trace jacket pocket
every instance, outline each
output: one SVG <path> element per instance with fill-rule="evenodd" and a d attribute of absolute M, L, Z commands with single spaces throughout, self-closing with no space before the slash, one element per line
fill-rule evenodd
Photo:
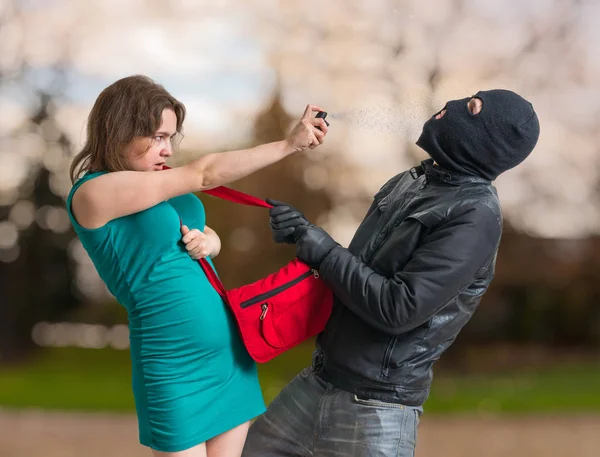
<path fill-rule="evenodd" d="M 395 345 L 398 337 L 394 335 L 390 340 L 385 350 L 382 362 L 381 377 L 384 379 L 388 377 L 389 373 L 389 368 L 390 362 Z"/>

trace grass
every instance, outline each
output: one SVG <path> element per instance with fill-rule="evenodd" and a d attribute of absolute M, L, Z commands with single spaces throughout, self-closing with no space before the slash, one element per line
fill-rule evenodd
<path fill-rule="evenodd" d="M 11 408 L 29 408 L 129 412 L 134 410 L 131 383 L 129 354 L 125 351 L 63 348 L 43 351 L 38 358 L 24 366 L 0 370 L 0 406 Z M 600 412 L 600 366 L 596 364 L 562 365 L 561 367 L 535 372 L 531 371 L 491 376 L 460 376 L 438 373 L 433 384 L 431 395 L 425 406 L 427 413 L 471 413 L 475 412 L 514 413 Z M 310 363 L 312 345 L 307 344 L 296 348 L 288 353 L 258 367 L 265 400 L 269 403 L 292 377 L 301 369 Z"/>

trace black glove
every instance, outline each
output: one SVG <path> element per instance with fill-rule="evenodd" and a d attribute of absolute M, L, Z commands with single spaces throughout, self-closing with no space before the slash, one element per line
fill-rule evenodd
<path fill-rule="evenodd" d="M 274 241 L 278 243 L 283 243 L 294 244 L 295 240 L 294 233 L 297 227 L 310 224 L 303 214 L 290 205 L 273 199 L 267 198 L 266 202 L 273 206 L 270 210 L 270 225 Z"/>
<path fill-rule="evenodd" d="M 296 254 L 299 259 L 310 266 L 311 268 L 318 269 L 325 258 L 335 247 L 339 245 L 325 230 L 320 227 L 313 225 L 304 225 L 296 228 L 294 235 L 296 239 Z"/>

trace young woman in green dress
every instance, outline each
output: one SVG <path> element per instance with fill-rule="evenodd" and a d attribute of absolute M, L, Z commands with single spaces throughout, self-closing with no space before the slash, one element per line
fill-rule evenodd
<path fill-rule="evenodd" d="M 191 258 L 181 240 L 183 234 L 196 255 L 214 256 L 220 249 L 219 237 L 206 225 L 203 204 L 193 193 L 229 183 L 291 155 L 321 145 L 327 132 L 326 122 L 313 116 L 320 108 L 310 104 L 289 135 L 283 140 L 243 150 L 208 154 L 184 166 L 162 171 L 165 162 L 173 153 L 173 142 L 181 132 L 186 109 L 160 85 L 143 76 L 132 76 L 117 81 L 100 94 L 89 115 L 86 144 L 72 163 L 71 176 L 74 184 L 67 200 L 67 208 L 76 232 L 108 289 L 128 311 L 133 390 L 139 426 L 139 442 L 151 448 L 156 457 L 234 457 L 240 455 L 250 420 L 265 411 L 255 365 L 240 340 L 235 322 L 222 299 L 210 285 L 198 263 Z"/>

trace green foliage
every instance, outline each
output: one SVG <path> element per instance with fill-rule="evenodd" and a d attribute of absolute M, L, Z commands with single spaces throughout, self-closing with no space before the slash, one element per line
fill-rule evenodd
<path fill-rule="evenodd" d="M 430 397 L 425 406 L 428 412 L 450 413 L 459 412 L 515 413 L 534 412 L 546 413 L 562 411 L 573 412 L 600 412 L 600 394 L 597 389 L 600 384 L 600 366 L 596 364 L 583 364 L 581 365 L 563 365 L 555 368 L 538 371 L 519 372 L 512 374 L 460 377 L 452 376 L 440 376 L 435 379 Z"/>
<path fill-rule="evenodd" d="M 8 370 L 0 371 L 0 407 L 74 410 L 98 410 L 131 412 L 134 408 L 132 393 L 129 355 L 125 351 L 64 348 L 44 351 L 39 358 L 26 365 Z M 426 413 L 495 413 L 534 412 L 539 413 L 560 412 L 600 412 L 600 395 L 596 387 L 600 384 L 600 364 L 565 365 L 537 372 L 529 371 L 498 375 L 479 375 L 459 376 L 441 372 L 437 373 L 430 398 L 425 405 Z M 307 343 L 272 361 L 258 367 L 266 401 L 270 402 L 292 377 L 310 362 L 313 345 Z"/>

